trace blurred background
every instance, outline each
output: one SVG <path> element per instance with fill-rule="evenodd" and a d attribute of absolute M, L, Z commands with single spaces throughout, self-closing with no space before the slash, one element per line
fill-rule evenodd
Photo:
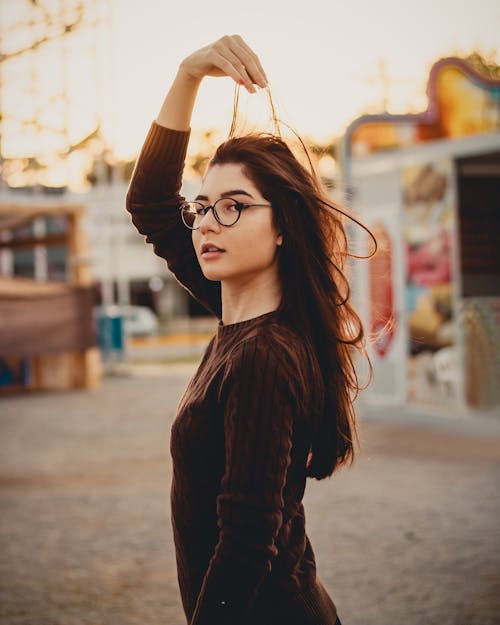
<path fill-rule="evenodd" d="M 377 236 L 378 252 L 369 259 L 353 260 L 349 268 L 354 300 L 365 324 L 374 377 L 357 402 L 366 450 L 356 470 L 329 486 L 331 497 L 320 496 L 322 485 L 310 485 L 311 530 L 325 555 L 320 562 L 327 586 L 355 623 L 477 623 L 499 623 L 500 539 L 497 527 L 500 425 L 500 7 L 494 0 L 374 3 L 315 0 L 311 3 L 255 0 L 251 3 L 141 0 L 0 0 L 0 424 L 4 446 L 0 462 L 3 510 L 2 623 L 125 623 L 182 622 L 168 525 L 169 427 L 180 395 L 218 324 L 178 283 L 133 227 L 124 200 L 137 155 L 184 56 L 227 33 L 240 33 L 261 58 L 280 117 L 302 135 L 331 197 L 347 206 Z M 230 79 L 207 79 L 202 85 L 194 115 L 182 194 L 195 197 L 208 158 L 230 129 L 234 88 Z M 240 104 L 243 123 L 265 127 L 270 110 L 263 90 L 252 96 L 241 92 Z M 362 537 L 352 531 L 365 532 L 379 547 L 362 571 L 354 557 Z M 367 256 L 372 244 L 361 228 L 350 225 L 352 253 Z M 391 549 L 400 556 L 380 579 L 377 572 Z M 340 500 L 343 516 L 336 526 L 324 522 Z M 429 581 L 429 572 L 442 575 L 439 583 Z M 122 527 L 124 516 L 137 525 Z M 444 527 L 453 542 L 443 543 Z M 363 603 L 354 589 L 363 587 Z M 360 377 L 368 375 L 361 360 Z"/>

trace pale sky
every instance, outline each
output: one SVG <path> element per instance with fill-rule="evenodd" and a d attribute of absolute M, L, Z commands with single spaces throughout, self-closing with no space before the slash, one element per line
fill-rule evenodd
<path fill-rule="evenodd" d="M 58 125 L 66 115 L 68 135 L 73 142 L 92 130 L 98 117 L 102 118 L 105 136 L 118 158 L 130 158 L 139 151 L 151 122 L 155 119 L 180 61 L 190 52 L 226 34 L 239 33 L 258 54 L 267 73 L 280 116 L 300 133 L 322 141 L 339 134 L 359 113 L 381 111 L 384 95 L 380 79 L 382 59 L 389 79 L 388 100 L 391 112 L 419 111 L 426 107 L 425 86 L 431 63 L 444 56 L 469 54 L 475 49 L 500 61 L 500 3 L 496 0 L 420 0 L 416 2 L 393 0 L 377 3 L 366 0 L 255 0 L 243 2 L 224 0 L 87 0 L 88 20 L 98 16 L 102 25 L 86 28 L 66 46 L 65 57 L 62 44 L 51 44 L 36 58 L 23 58 L 5 63 L 2 74 L 4 110 L 28 115 L 39 99 L 41 114 L 48 124 Z M 234 83 L 229 79 L 210 78 L 202 85 L 194 114 L 192 129 L 219 127 L 227 133 L 231 119 Z M 4 123 L 3 150 L 6 155 L 41 151 L 49 144 L 48 136 L 33 146 L 33 134 L 21 136 L 15 123 Z M 19 30 L 15 38 L 4 31 L 6 26 L 24 17 L 28 0 L 0 0 L 4 52 L 23 38 Z M 263 93 L 242 98 L 251 118 L 266 106 Z M 68 106 L 58 100 L 52 105 L 43 102 L 43 92 L 55 91 L 63 83 L 68 96 Z M 46 7 L 73 6 L 70 0 L 45 0 Z"/>
<path fill-rule="evenodd" d="M 389 94 L 394 108 L 405 111 L 411 106 L 418 108 L 425 105 L 424 89 L 429 68 L 438 57 L 472 51 L 475 47 L 488 52 L 494 49 L 500 53 L 500 3 L 495 0 L 420 0 L 413 2 L 402 0 L 385 0 L 382 4 L 366 0 L 255 0 L 245 2 L 230 0 L 167 2 L 163 0 L 114 0 L 113 7 L 115 42 L 122 61 L 116 64 L 116 98 L 120 105 L 115 122 L 121 128 L 130 127 L 130 136 L 143 127 L 137 138 L 139 143 L 147 126 L 156 115 L 180 60 L 191 51 L 225 34 L 240 33 L 257 53 L 265 69 L 282 116 L 301 133 L 323 138 L 335 134 L 369 105 L 382 104 L 383 92 L 377 81 L 380 59 L 385 59 L 387 73 L 394 82 Z M 234 84 L 228 79 L 208 79 L 200 94 L 192 126 L 229 125 Z M 140 103 L 130 95 L 132 91 L 141 94 Z M 125 146 L 128 141 L 116 139 Z M 129 45 L 122 44 L 128 36 Z"/>

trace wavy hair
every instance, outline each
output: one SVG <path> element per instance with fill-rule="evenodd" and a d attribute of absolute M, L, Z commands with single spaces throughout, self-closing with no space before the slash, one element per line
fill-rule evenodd
<path fill-rule="evenodd" d="M 365 226 L 328 198 L 310 160 L 310 172 L 302 165 L 282 138 L 272 133 L 254 133 L 242 136 L 232 136 L 218 147 L 208 167 L 230 163 L 238 163 L 273 208 L 273 219 L 284 239 L 278 250 L 278 262 L 282 293 L 280 309 L 286 321 L 310 344 L 322 374 L 315 381 L 314 395 L 319 401 L 311 420 L 311 445 L 306 466 L 307 476 L 322 479 L 331 475 L 337 468 L 354 460 L 354 443 L 357 439 L 355 414 L 353 404 L 360 388 L 353 357 L 356 348 L 368 358 L 364 349 L 365 338 L 362 323 L 350 300 L 350 287 L 344 271 L 346 260 L 350 255 L 344 222 L 347 216 L 373 236 Z"/>

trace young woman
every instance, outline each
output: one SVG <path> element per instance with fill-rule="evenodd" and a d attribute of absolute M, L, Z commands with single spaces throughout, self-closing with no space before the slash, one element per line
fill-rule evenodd
<path fill-rule="evenodd" d="M 305 530 L 303 499 L 307 476 L 322 480 L 352 458 L 355 430 L 352 402 L 357 383 L 350 350 L 363 344 L 361 322 L 349 303 L 349 287 L 341 269 L 347 252 L 341 212 L 327 199 L 316 176 L 301 165 L 281 138 L 268 134 L 235 137 L 221 144 L 210 162 L 197 197 L 187 203 L 179 194 L 193 108 L 200 81 L 206 76 L 229 76 L 252 92 L 268 83 L 258 57 L 238 35 L 224 37 L 184 59 L 157 118 L 152 124 L 138 160 L 126 198 L 133 223 L 188 291 L 221 321 L 179 405 L 171 433 L 172 460 L 171 511 L 179 584 L 188 625 L 332 625 L 339 623 L 336 608 L 316 574 L 315 556 Z"/>

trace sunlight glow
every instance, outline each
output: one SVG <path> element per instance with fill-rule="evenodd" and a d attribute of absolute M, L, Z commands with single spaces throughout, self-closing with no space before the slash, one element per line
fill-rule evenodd
<path fill-rule="evenodd" d="M 180 61 L 189 53 L 226 33 L 239 32 L 259 55 L 268 75 L 279 115 L 302 135 L 325 141 L 342 133 L 348 123 L 364 112 L 380 112 L 385 104 L 390 112 L 414 112 L 426 108 L 425 86 L 430 65 L 441 56 L 469 54 L 475 49 L 492 56 L 500 49 L 500 6 L 493 0 L 480 0 L 472 4 L 457 0 L 411 3 L 388 0 L 381 15 L 379 5 L 358 0 L 342 1 L 318 0 L 305 4 L 297 0 L 257 1 L 236 7 L 230 0 L 215 0 L 208 5 L 190 0 L 180 3 L 156 0 L 84 0 L 85 14 L 82 23 L 69 35 L 2 63 L 2 154 L 8 158 L 24 156 L 51 163 L 45 182 L 55 185 L 69 182 L 72 189 L 86 189 L 78 174 L 92 158 L 106 150 L 110 160 L 132 159 L 137 155 L 151 122 L 155 119 Z M 208 79 L 202 84 L 192 123 L 193 131 L 215 130 L 224 138 L 231 121 L 234 87 L 230 79 Z M 38 15 L 27 0 L 3 0 L 0 4 L 2 54 L 11 52 L 48 33 L 39 19 L 29 24 L 30 11 Z M 265 123 L 268 109 L 264 91 L 253 97 L 241 90 L 241 103 L 251 123 Z M 76 12 L 78 0 L 47 0 L 42 4 L 50 11 Z M 67 153 L 67 147 L 86 139 L 85 152 Z M 9 181 L 22 180 L 22 173 L 17 172 Z"/>

